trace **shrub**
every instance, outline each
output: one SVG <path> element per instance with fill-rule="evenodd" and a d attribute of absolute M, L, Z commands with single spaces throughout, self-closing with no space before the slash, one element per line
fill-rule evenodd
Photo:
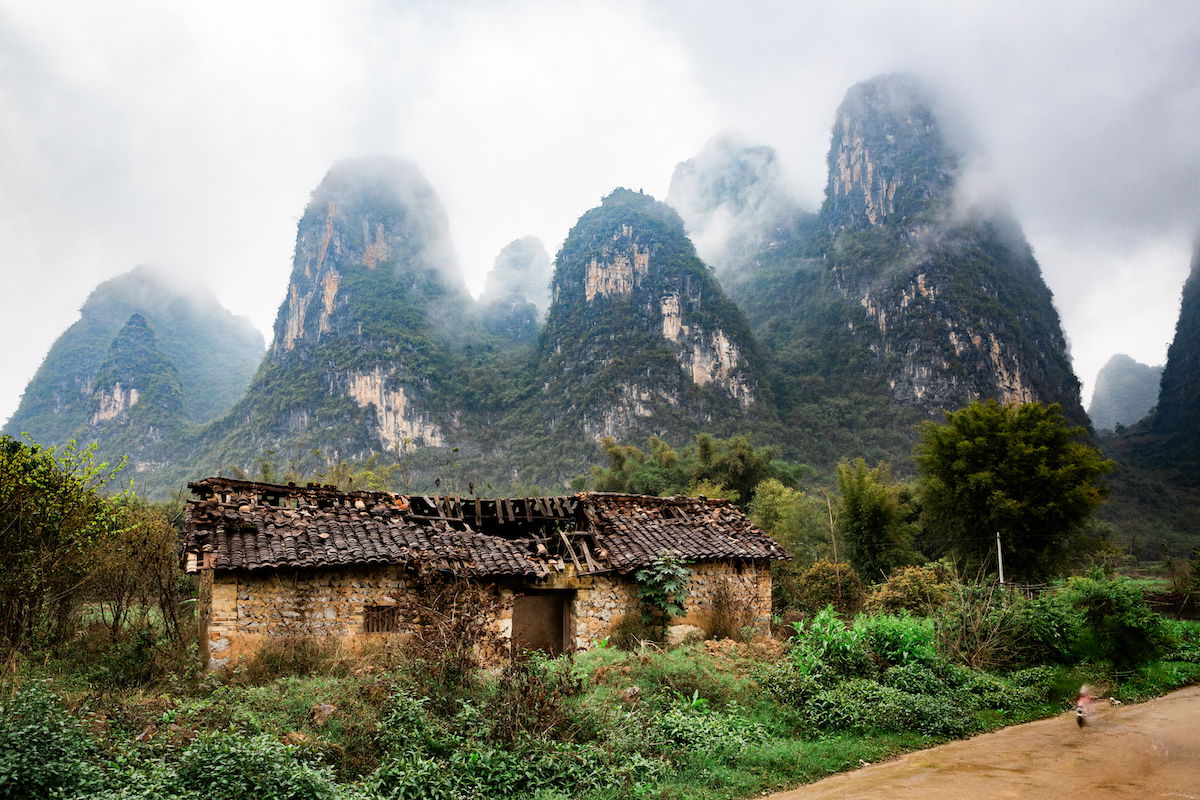
<path fill-rule="evenodd" d="M 178 771 L 177 784 L 182 793 L 197 797 L 219 797 L 225 800 L 331 800 L 336 797 L 336 789 L 331 772 L 323 766 L 303 762 L 297 758 L 295 748 L 280 743 L 267 735 L 244 736 L 229 732 L 201 734 L 182 754 Z"/>
<path fill-rule="evenodd" d="M 260 685 L 284 676 L 300 676 L 336 672 L 345 665 L 338 662 L 339 649 L 335 641 L 329 638 L 306 635 L 269 636 L 266 641 L 252 656 L 237 667 L 235 674 L 238 682 L 248 685 Z"/>
<path fill-rule="evenodd" d="M 938 613 L 936 618 L 937 648 L 945 657 L 974 669 L 996 669 L 1012 667 L 1022 657 L 1023 637 L 1019 620 L 1022 601 L 1020 597 L 994 584 L 960 584 L 952 588 L 952 599 Z"/>
<path fill-rule="evenodd" d="M 862 645 L 862 633 L 846 625 L 831 606 L 827 606 L 807 623 L 802 621 L 794 624 L 795 635 L 791 652 L 793 663 L 802 674 L 816 675 L 827 673 L 844 676 L 863 674 L 868 665 L 867 658 Z"/>
<path fill-rule="evenodd" d="M 748 628 L 753 630 L 754 617 L 752 608 L 738 598 L 731 580 L 726 577 L 717 583 L 713 591 L 708 608 L 706 632 L 710 639 L 732 639 L 741 640 L 745 638 L 744 631 Z"/>
<path fill-rule="evenodd" d="M 427 695 L 443 704 L 451 700 L 454 693 L 473 684 L 482 664 L 495 660 L 507 645 L 489 625 L 497 614 L 498 598 L 492 589 L 461 578 L 448 578 L 433 572 L 422 576 L 421 585 L 416 589 L 421 603 L 414 609 L 418 623 L 404 641 L 403 650 L 411 666 L 411 674 L 425 689 Z"/>
<path fill-rule="evenodd" d="M 796 587 L 797 604 L 800 609 L 809 613 L 815 613 L 830 604 L 839 612 L 845 614 L 853 614 L 860 609 L 865 598 L 865 590 L 861 579 L 849 564 L 841 562 L 817 561 L 798 579 Z"/>
<path fill-rule="evenodd" d="M 1029 602 L 1020 604 L 1013 620 L 1016 641 L 1020 651 L 1020 661 L 1027 664 L 1065 664 L 1071 661 L 1083 627 L 1082 617 L 1069 600 L 1058 592 L 1043 594 Z"/>
<path fill-rule="evenodd" d="M 655 557 L 651 564 L 635 573 L 637 584 L 643 624 L 665 630 L 669 620 L 683 614 L 688 592 L 688 582 L 692 571 L 683 563 L 679 552 L 665 551 Z"/>
<path fill-rule="evenodd" d="M 947 696 L 912 694 L 865 679 L 850 679 L 814 695 L 803 711 L 808 722 L 815 727 L 829 730 L 882 731 L 911 731 L 932 736 L 946 737 L 962 735 L 975 728 L 975 721 L 955 702 Z"/>
<path fill-rule="evenodd" d="M 789 659 L 757 665 L 753 672 L 753 676 L 759 687 L 776 701 L 786 706 L 797 708 L 802 706 L 816 693 L 827 687 L 821 676 L 802 672 Z"/>
<path fill-rule="evenodd" d="M 881 684 L 912 694 L 935 695 L 945 695 L 951 693 L 951 685 L 945 678 L 939 675 L 927 665 L 920 663 L 913 662 L 898 664 L 887 669 L 881 677 Z"/>
<path fill-rule="evenodd" d="M 898 615 L 880 614 L 858 616 L 855 621 L 854 628 L 867 652 L 884 666 L 913 663 L 931 664 L 937 657 L 933 620 L 913 616 L 906 612 Z"/>
<path fill-rule="evenodd" d="M 677 695 L 670 707 L 656 718 L 656 726 L 663 741 L 669 745 L 691 751 L 731 753 L 766 739 L 766 733 L 762 726 L 744 718 L 736 704 L 732 704 L 724 711 L 714 711 L 706 700 L 695 693 L 690 698 L 683 695 Z"/>
<path fill-rule="evenodd" d="M 81 794 L 98 786 L 99 772 L 92 764 L 94 745 L 91 738 L 74 717 L 64 709 L 59 700 L 41 681 L 31 681 L 20 687 L 9 701 L 0 706 L 0 797 L 5 800 Z"/>
<path fill-rule="evenodd" d="M 534 654 L 530 657 L 510 660 L 498 674 L 493 693 L 487 699 L 483 709 L 485 718 L 489 720 L 488 738 L 493 741 L 510 745 L 524 738 L 541 739 L 552 737 L 556 739 L 569 738 L 570 719 L 567 707 L 567 698 L 577 695 L 583 690 L 583 679 L 573 670 L 570 658 L 548 659 Z"/>
<path fill-rule="evenodd" d="M 930 616 L 950 600 L 950 581 L 945 569 L 937 565 L 923 566 L 907 566 L 894 570 L 889 578 L 869 595 L 865 603 L 865 609 L 870 612 L 898 613 L 904 610 L 922 616 Z"/>
<path fill-rule="evenodd" d="M 617 619 L 611 626 L 608 639 L 612 646 L 625 650 L 635 650 L 647 642 L 658 642 L 662 640 L 664 631 L 661 626 L 651 625 L 645 623 L 640 612 L 628 612 Z"/>
<path fill-rule="evenodd" d="M 1119 667 L 1126 667 L 1152 660 L 1170 648 L 1173 643 L 1163 618 L 1148 607 L 1139 589 L 1127 580 L 1107 580 L 1092 578 L 1073 578 L 1069 580 L 1065 596 L 1081 614 L 1084 624 L 1078 647 L 1079 654 L 1086 658 L 1108 661 Z"/>

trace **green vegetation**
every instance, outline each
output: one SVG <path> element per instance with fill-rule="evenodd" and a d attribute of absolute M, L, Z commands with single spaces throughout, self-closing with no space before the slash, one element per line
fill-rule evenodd
<path fill-rule="evenodd" d="M 230 408 L 243 394 L 263 355 L 263 338 L 247 320 L 233 316 L 207 290 L 180 291 L 168 285 L 151 270 L 141 267 L 98 285 L 80 309 L 80 318 L 57 339 L 22 396 L 21 405 L 2 431 L 15 436 L 26 432 L 42 443 L 64 444 L 88 424 L 91 397 L 83 390 L 90 387 L 115 339 L 134 313 L 143 316 L 156 335 L 158 347 L 177 373 L 186 420 L 198 423 L 210 421 Z"/>
<path fill-rule="evenodd" d="M 1099 479 L 1113 467 L 1096 449 L 1082 441 L 1085 430 L 1066 426 L 1060 406 L 1035 403 L 1006 406 L 991 401 L 974 403 L 959 411 L 946 414 L 946 424 L 925 423 L 917 451 L 925 527 L 942 540 L 966 570 L 979 570 L 994 557 L 995 537 L 999 532 L 1004 553 L 1006 574 L 1021 580 L 1039 580 L 1056 573 L 1079 543 L 1079 537 L 1106 492 Z"/>
<path fill-rule="evenodd" d="M 668 649 L 603 647 L 573 657 L 508 659 L 499 670 L 483 669 L 473 646 L 482 632 L 458 621 L 433 624 L 434 634 L 391 651 L 351 660 L 327 653 L 290 660 L 296 676 L 236 670 L 225 685 L 95 691 L 103 684 L 78 672 L 45 671 L 27 661 L 0 706 L 0 797 L 200 798 L 208 796 L 294 798 L 498 797 L 579 798 L 691 797 L 728 799 L 783 788 L 914 748 L 1064 711 L 1083 682 L 1109 685 L 1111 697 L 1133 701 L 1200 679 L 1200 624 L 1164 621 L 1146 613 L 1127 581 L 1092 576 L 1031 601 L 1013 592 L 955 583 L 929 614 L 875 612 L 841 615 L 828 606 L 780 633 L 788 638 L 708 642 Z M 1091 637 L 1088 621 L 1106 601 L 1121 607 L 1112 637 Z M 985 642 L 954 622 L 964 615 L 995 622 L 1005 637 Z M 466 584 L 443 587 L 453 602 L 472 601 Z"/>

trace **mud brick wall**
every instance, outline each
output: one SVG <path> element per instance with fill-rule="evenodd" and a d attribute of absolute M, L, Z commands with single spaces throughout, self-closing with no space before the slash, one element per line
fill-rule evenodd
<path fill-rule="evenodd" d="M 296 635 L 330 637 L 352 651 L 369 642 L 381 642 L 396 634 L 365 633 L 364 606 L 393 605 L 398 607 L 400 635 L 411 628 L 423 599 L 412 574 L 398 567 L 374 568 L 251 573 L 247 572 L 223 572 L 212 577 L 211 610 L 206 633 L 209 669 L 218 669 L 235 665 L 239 658 L 252 656 L 268 637 Z M 724 587 L 746 614 L 747 624 L 766 629 L 769 623 L 771 603 L 770 573 L 767 564 L 723 562 L 693 565 L 685 616 L 672 620 L 671 633 L 674 640 L 703 635 L 709 630 L 713 596 Z M 574 592 L 568 624 L 568 649 L 586 650 L 606 638 L 623 615 L 640 611 L 634 577 L 617 575 L 576 576 L 571 568 L 529 588 L 570 590 Z M 505 638 L 511 637 L 513 596 L 525 588 L 519 583 L 494 586 L 498 603 L 495 617 L 489 623 L 494 631 Z"/>

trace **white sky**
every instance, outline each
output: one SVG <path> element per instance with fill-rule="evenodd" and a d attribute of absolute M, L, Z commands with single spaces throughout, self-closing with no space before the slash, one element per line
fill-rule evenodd
<path fill-rule="evenodd" d="M 1030 2 L 706 2 L 675 0 L 436 2 L 165 2 L 153 0 L 0 0 L 0 275 L 0 421 L 14 412 L 22 389 L 95 284 L 144 262 L 213 290 L 227 307 L 252 319 L 267 337 L 286 287 L 297 219 L 324 171 L 340 157 L 385 153 L 417 162 L 444 200 L 463 271 L 476 292 L 498 249 L 520 235 L 537 234 L 553 254 L 576 218 L 618 184 L 664 197 L 673 166 L 722 130 L 777 147 L 797 197 L 812 210 L 820 204 L 833 112 L 848 85 L 883 71 L 914 71 L 943 92 L 986 157 L 984 172 L 1008 195 L 1053 288 L 1085 392 L 1108 356 L 1122 351 L 1146 363 L 1162 363 L 1173 329 L 1200 214 L 1200 7 L 1190 0 Z"/>

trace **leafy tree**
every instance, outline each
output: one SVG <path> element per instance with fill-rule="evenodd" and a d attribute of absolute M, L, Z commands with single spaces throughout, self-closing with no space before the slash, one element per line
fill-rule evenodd
<path fill-rule="evenodd" d="M 95 444 L 79 451 L 72 442 L 59 448 L 48 448 L 6 436 L 0 437 L 0 587 L 0 647 L 19 648 L 38 638 L 57 643 L 72 634 L 98 545 L 121 530 L 125 520 L 117 504 L 98 494 L 122 468 L 95 461 Z"/>
<path fill-rule="evenodd" d="M 707 434 L 698 434 L 692 445 L 677 450 L 658 437 L 649 437 L 645 451 L 633 445 L 623 444 L 608 436 L 600 442 L 609 463 L 607 467 L 592 467 L 588 480 L 572 482 L 578 488 L 588 487 L 595 490 L 667 496 L 680 494 L 727 498 L 744 506 L 749 504 L 759 483 L 772 478 L 787 484 L 795 483 L 805 470 L 804 466 L 781 461 L 775 448 L 755 448 L 744 435 L 722 440 Z"/>
<path fill-rule="evenodd" d="M 912 543 L 915 528 L 900 489 L 891 483 L 889 467 L 882 463 L 871 469 L 861 457 L 853 462 L 841 461 L 837 468 L 839 486 L 842 496 L 842 510 L 838 524 L 845 559 L 862 575 L 872 582 L 885 579 L 893 568 L 914 562 Z"/>
<path fill-rule="evenodd" d="M 994 560 L 996 533 L 1001 535 L 1006 577 L 1034 581 L 1049 576 L 1059 568 L 1108 491 L 1099 481 L 1113 466 L 1097 449 L 1081 440 L 1086 430 L 1066 425 L 1060 405 L 1035 403 L 1004 405 L 990 400 L 974 403 L 956 412 L 947 412 L 945 424 L 923 423 L 916 451 L 926 530 L 968 569 L 982 569 Z"/>
<path fill-rule="evenodd" d="M 793 558 L 789 561 L 774 561 L 771 566 L 773 591 L 777 606 L 785 608 L 797 606 L 799 578 L 815 560 L 829 557 L 831 553 L 831 534 L 829 510 L 825 500 L 786 486 L 777 479 L 771 478 L 758 485 L 749 508 L 750 519 L 761 529 L 786 548 Z"/>

